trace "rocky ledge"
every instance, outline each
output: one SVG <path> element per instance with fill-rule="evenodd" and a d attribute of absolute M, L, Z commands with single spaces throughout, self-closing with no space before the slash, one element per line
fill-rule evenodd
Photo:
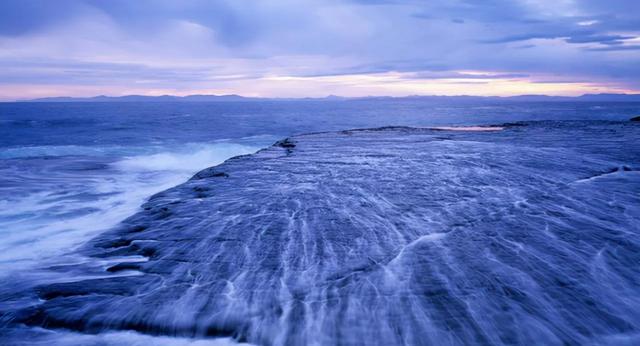
<path fill-rule="evenodd" d="M 18 335 L 16 328 L 68 329 L 84 333 L 130 330 L 156 335 L 199 337 L 228 336 L 255 344 L 558 344 L 611 343 L 640 339 L 640 168 L 639 128 L 628 123 L 566 123 L 513 124 L 496 131 L 451 131 L 444 129 L 387 128 L 303 135 L 289 138 L 253 155 L 232 158 L 222 165 L 204 170 L 185 183 L 151 197 L 141 211 L 79 249 L 87 261 L 47 268 L 57 279 L 35 280 L 33 286 L 3 297 L 4 335 Z"/>

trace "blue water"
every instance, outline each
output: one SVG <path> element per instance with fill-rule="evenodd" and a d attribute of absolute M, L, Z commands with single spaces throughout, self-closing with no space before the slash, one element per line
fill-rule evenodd
<path fill-rule="evenodd" d="M 424 126 L 474 124 L 492 124 L 530 120 L 625 120 L 640 113 L 640 104 L 636 103 L 460 103 L 438 103 L 410 100 L 380 100 L 376 101 L 172 103 L 0 103 L 0 276 L 35 265 L 41 261 L 69 250 L 134 213 L 147 197 L 186 180 L 197 171 L 236 155 L 251 153 L 289 135 L 311 132 L 394 125 Z"/>
<path fill-rule="evenodd" d="M 179 145 L 189 142 L 209 143 L 213 141 L 268 136 L 280 137 L 298 133 L 376 126 L 401 125 L 425 126 L 430 125 L 483 124 L 538 120 L 625 120 L 640 114 L 640 103 L 437 103 L 412 100 L 358 101 L 261 102 L 179 103 L 0 103 L 0 146 L 4 148 L 15 148 L 41 146 L 81 146 L 93 149 L 104 147 L 110 152 L 135 146 L 148 147 L 158 145 Z"/>
<path fill-rule="evenodd" d="M 143 203 L 154 194 L 187 181 L 194 173 L 234 156 L 254 152 L 284 137 L 302 133 L 397 125 L 424 127 L 432 126 L 494 124 L 528 121 L 555 120 L 552 124 L 537 123 L 522 130 L 506 131 L 493 139 L 507 145 L 497 145 L 489 139 L 471 134 L 457 142 L 437 142 L 440 151 L 432 152 L 434 146 L 422 144 L 421 161 L 410 160 L 404 163 L 430 162 L 432 171 L 422 171 L 423 179 L 451 180 L 442 192 L 455 194 L 461 173 L 467 172 L 470 180 L 485 179 L 505 182 L 500 194 L 501 198 L 478 201 L 468 196 L 460 202 L 491 206 L 498 203 L 521 206 L 516 189 L 528 187 L 535 192 L 544 184 L 556 184 L 555 179 L 570 180 L 576 175 L 588 183 L 602 178 L 615 180 L 612 192 L 629 198 L 607 202 L 607 209 L 633 211 L 638 208 L 624 204 L 632 201 L 639 164 L 635 152 L 639 147 L 633 139 L 636 128 L 616 123 L 640 115 L 640 103 L 435 103 L 412 100 L 365 101 L 213 103 L 0 103 L 0 279 L 11 283 L 11 273 L 37 281 L 38 272 L 28 270 L 51 264 L 82 244 L 140 210 Z M 195 340 L 140 335 L 129 331 L 110 331 L 96 335 L 55 332 L 52 337 L 61 345 L 100 344 L 202 344 Z M 486 177 L 473 174 L 474 168 L 482 171 L 497 163 L 507 168 L 519 159 L 524 168 L 533 160 L 532 172 L 541 169 L 540 160 L 550 165 L 519 186 L 511 186 L 510 172 L 492 169 Z M 613 220 L 583 207 L 604 201 L 599 194 L 593 203 L 584 203 L 579 199 L 569 199 L 579 218 L 584 218 L 604 224 L 612 223 L 634 237 L 635 233 L 625 224 L 638 218 L 624 213 L 624 220 Z M 52 331 L 35 328 L 15 331 L 12 340 L 28 340 L 31 332 L 46 340 Z M 450 221 L 476 211 L 464 205 L 448 219 L 433 206 L 432 220 L 443 218 Z M 471 258 L 457 265 L 498 268 L 502 267 Z M 440 169 L 455 159 L 470 163 L 469 170 L 458 166 L 452 171 Z M 593 249 L 577 240 L 570 248 L 587 257 Z M 441 241 L 444 236 L 438 233 L 418 236 L 419 241 Z M 551 210 L 559 228 L 564 227 L 562 210 Z M 440 199 L 426 193 L 434 199 L 430 205 L 458 203 L 455 199 Z M 389 246 L 413 248 L 415 242 L 390 241 Z M 611 343 L 638 339 L 636 334 L 616 336 Z M 10 297 L 3 300 L 4 307 L 25 304 Z M 628 309 L 634 304 L 614 308 L 632 316 Z M 632 286 L 610 287 L 610 291 L 630 290 Z M 622 194 L 620 181 L 632 177 Z M 606 302 L 625 301 L 625 297 L 609 297 Z M 6 293 L 9 286 L 30 284 L 15 282 L 0 289 Z M 595 173 L 582 177 L 581 169 L 591 172 L 591 164 Z M 386 152 L 385 144 L 370 147 Z M 73 279 L 56 276 L 55 282 Z M 492 160 L 483 163 L 479 153 Z M 558 330 L 574 330 L 557 324 Z M 507 154 L 500 154 L 499 148 L 507 148 Z M 609 290 L 598 290 L 605 298 Z M 515 152 L 521 152 L 521 157 L 511 158 Z M 628 256 L 614 264 L 626 263 Z M 561 170 L 564 161 L 568 172 Z M 602 167 L 614 170 L 600 172 Z M 219 219 L 212 214 L 212 223 Z M 515 227 L 515 236 L 522 236 Z"/>

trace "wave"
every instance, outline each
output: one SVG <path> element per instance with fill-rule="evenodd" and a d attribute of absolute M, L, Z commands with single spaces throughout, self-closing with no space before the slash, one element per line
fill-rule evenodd
<path fill-rule="evenodd" d="M 102 156 L 117 155 L 122 153 L 128 149 L 122 146 L 92 146 L 70 145 L 58 145 L 56 146 L 24 146 L 18 147 L 0 148 L 0 159 L 29 158 L 56 156 Z"/>
<path fill-rule="evenodd" d="M 13 158 L 0 163 L 0 273 L 8 274 L 14 271 L 31 267 L 35 264 L 71 250 L 97 234 L 114 226 L 137 210 L 149 196 L 184 182 L 201 169 L 219 164 L 231 157 L 255 152 L 263 146 L 226 142 L 213 143 L 192 143 L 173 148 L 164 148 L 160 150 L 156 147 L 141 148 L 64 146 L 17 148 L 13 151 L 3 150 L 0 154 L 13 153 Z M 144 152 L 140 155 L 113 156 L 119 151 L 133 153 Z"/>
<path fill-rule="evenodd" d="M 115 166 L 126 171 L 156 171 L 160 170 L 173 171 L 192 171 L 219 164 L 231 157 L 239 155 L 249 154 L 257 151 L 258 147 L 232 143 L 220 143 L 216 144 L 191 144 L 179 151 L 175 152 L 164 152 L 148 155 L 144 155 L 128 157 L 116 163 Z"/>
<path fill-rule="evenodd" d="M 92 334 L 87 334 L 64 330 L 48 330 L 41 328 L 34 328 L 27 331 L 23 329 L 18 329 L 7 335 L 4 335 L 5 341 L 11 341 L 14 346 L 28 345 L 31 346 L 35 345 L 50 346 L 52 342 L 56 345 L 92 345 L 115 346 L 123 345 L 138 346 L 154 345 L 157 346 L 221 346 L 244 345 L 251 345 L 246 343 L 240 343 L 229 337 L 209 339 L 196 339 L 184 337 L 175 337 L 148 335 L 132 331 L 121 331 Z M 29 338 L 25 341 L 25 333 L 29 333 Z"/>

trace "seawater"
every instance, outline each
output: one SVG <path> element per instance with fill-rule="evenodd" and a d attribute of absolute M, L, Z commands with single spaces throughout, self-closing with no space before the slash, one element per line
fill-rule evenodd
<path fill-rule="evenodd" d="M 0 277 L 29 268 L 43 261 L 67 252 L 134 213 L 149 196 L 185 181 L 200 169 L 219 164 L 230 157 L 254 152 L 284 137 L 301 133 L 396 125 L 423 126 L 494 124 L 518 121 L 545 120 L 625 120 L 640 113 L 640 103 L 475 103 L 428 102 L 417 100 L 353 100 L 349 101 L 288 101 L 196 103 L 0 103 Z"/>
<path fill-rule="evenodd" d="M 15 311 L 39 302 L 13 293 L 43 283 L 71 283 L 91 277 L 81 270 L 62 275 L 35 268 L 55 268 L 56 263 L 105 266 L 108 259 L 73 257 L 72 250 L 138 211 L 143 203 L 155 194 L 186 181 L 197 172 L 234 156 L 255 152 L 284 137 L 303 133 L 386 126 L 430 126 L 479 125 L 548 120 L 562 121 L 563 131 L 548 131 L 546 126 L 531 126 L 517 136 L 506 130 L 501 140 L 517 149 L 520 143 L 535 147 L 541 158 L 554 157 L 546 163 L 558 165 L 557 178 L 566 178 L 557 160 L 583 164 L 579 157 L 555 155 L 555 149 L 572 146 L 585 120 L 624 121 L 640 114 L 640 103 L 437 103 L 405 99 L 401 100 L 361 100 L 330 102 L 118 103 L 0 103 L 0 278 L 4 312 L 0 312 L 0 327 L 14 317 L 6 311 Z M 106 331 L 96 334 L 38 328 L 13 327 L 1 331 L 0 339 L 27 344 L 83 345 L 88 344 L 121 345 L 197 345 L 234 343 L 230 338 L 201 340 L 184 337 L 152 336 L 130 331 Z M 609 170 L 585 176 L 586 182 L 599 179 L 620 179 L 637 174 L 637 162 L 611 160 L 611 152 L 598 154 L 598 139 L 579 147 L 592 154 L 589 158 Z M 453 241 L 443 232 L 432 232 L 405 243 L 392 241 L 389 245 L 403 248 L 397 258 L 388 263 L 392 270 L 411 258 L 412 249 L 433 243 Z M 611 304 L 631 317 L 634 302 L 615 303 L 625 297 L 615 293 L 629 288 L 590 286 L 600 296 L 600 304 Z M 615 145 L 617 135 L 629 142 L 629 135 L 622 136 L 614 123 L 584 131 Z M 479 150 L 474 143 L 461 141 L 460 146 L 448 148 L 449 142 L 441 142 L 444 157 L 459 149 Z M 615 335 L 607 343 L 634 343 L 638 335 L 629 328 L 630 334 Z M 458 264 L 482 267 L 492 265 L 465 252 L 470 258 Z M 167 323 L 194 311 L 191 307 L 183 311 L 172 309 Z M 500 200 L 487 199 L 488 203 L 509 203 L 517 194 L 508 193 Z M 457 172 L 443 170 L 442 165 L 432 171 L 443 176 L 442 182 Z M 606 271 L 601 283 L 616 282 L 613 270 Z M 481 166 L 474 153 L 469 154 L 470 170 Z M 608 265 L 598 253 L 595 264 L 606 269 Z M 624 146 L 631 154 L 621 156 L 634 158 L 634 146 Z M 111 313 L 120 316 L 133 307 L 127 305 L 127 311 L 114 309 Z M 428 157 L 423 161 L 438 166 L 437 160 Z M 503 164 L 509 166 L 509 155 L 502 155 Z M 527 208 L 525 201 L 517 201 L 514 206 Z M 573 242 L 572 247 L 583 248 L 585 243 Z M 473 178 L 483 179 L 490 176 L 470 174 Z M 448 202 L 435 198 L 433 205 Z M 467 272 L 471 279 L 477 274 L 475 270 Z M 485 304 L 497 301 L 488 299 L 479 301 Z M 529 255 L 525 251 L 512 258 Z M 566 122 L 577 121 L 575 128 Z M 535 332 L 543 329 L 523 328 Z M 355 298 L 369 297 L 359 293 Z M 518 249 L 522 243 L 512 243 Z M 355 260 L 346 264 L 356 266 Z M 459 237 L 463 243 L 469 238 Z M 505 272 L 512 270 L 505 264 Z"/>

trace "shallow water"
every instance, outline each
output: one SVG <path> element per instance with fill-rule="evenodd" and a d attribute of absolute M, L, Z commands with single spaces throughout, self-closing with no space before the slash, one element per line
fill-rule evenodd
<path fill-rule="evenodd" d="M 630 249 L 637 247 L 638 143 L 634 128 L 616 123 L 579 121 L 574 123 L 539 123 L 494 134 L 462 133 L 453 141 L 436 141 L 415 159 L 423 163 L 399 172 L 396 164 L 378 172 L 375 180 L 388 192 L 367 197 L 366 180 L 360 172 L 341 182 L 360 189 L 350 195 L 363 197 L 352 206 L 345 191 L 329 185 L 319 186 L 313 165 L 295 166 L 309 171 L 310 178 L 264 196 L 240 189 L 221 212 L 229 218 L 187 227 L 195 230 L 222 222 L 233 230 L 250 234 L 261 223 L 277 225 L 280 215 L 267 213 L 275 195 L 326 193 L 299 206 L 319 202 L 327 207 L 288 217 L 295 229 L 304 230 L 333 211 L 335 220 L 364 229 L 395 230 L 393 234 L 353 237 L 352 251 L 341 254 L 332 244 L 320 253 L 305 247 L 287 252 L 291 257 L 279 260 L 292 270 L 280 282 L 260 253 L 280 244 L 255 242 L 256 249 L 219 248 L 220 256 L 244 254 L 249 259 L 190 280 L 170 269 L 163 281 L 177 283 L 171 296 L 149 298 L 164 309 L 151 312 L 139 307 L 150 319 L 130 318 L 151 326 L 143 331 L 162 335 L 203 336 L 202 328 L 230 327 L 229 334 L 268 343 L 294 340 L 335 340 L 335 332 L 344 333 L 341 340 L 363 341 L 372 332 L 362 325 L 364 311 L 382 321 L 389 317 L 403 323 L 379 326 L 377 342 L 394 341 L 399 329 L 408 338 L 414 330 L 432 330 L 429 335 L 413 334 L 435 343 L 527 341 L 536 335 L 552 344 L 564 341 L 613 343 L 637 341 L 637 260 Z M 141 290 L 153 288 L 145 266 L 171 268 L 166 262 L 150 262 L 145 253 L 103 258 L 91 253 L 69 251 L 139 210 L 139 206 L 151 195 L 185 181 L 197 171 L 236 155 L 252 152 L 294 133 L 389 125 L 433 126 L 489 124 L 540 119 L 626 120 L 640 111 L 635 104 L 560 104 L 440 105 L 396 101 L 392 102 L 209 104 L 1 104 L 0 191 L 0 271 L 21 278 L 1 287 L 5 297 L 2 311 L 17 311 L 34 302 L 30 296 L 12 296 L 16 290 L 27 292 L 36 285 L 133 275 L 142 277 L 124 285 Z M 203 321 L 179 307 L 209 300 L 209 294 L 182 293 L 177 287 L 199 287 L 228 274 L 221 292 L 237 303 L 212 299 L 209 303 L 223 308 L 223 317 L 212 312 Z M 398 152 L 379 136 L 374 155 L 350 155 L 348 161 L 361 168 L 375 161 L 377 167 Z M 386 259 L 382 272 L 354 270 L 345 289 L 307 286 L 373 263 Z M 409 198 L 416 188 L 388 190 L 402 171 L 409 182 L 417 176 L 432 185 L 416 200 Z M 511 327 L 512 335 L 500 335 L 499 326 L 515 322 L 497 319 L 505 294 L 510 296 L 506 306 L 524 329 Z M 25 335 L 72 344 L 67 334 L 45 335 L 31 329 L 25 334 L 12 330 L 14 341 Z M 411 291 L 430 288 L 449 293 L 440 300 L 417 301 Z M 343 313 L 331 314 L 330 294 L 355 298 Z M 110 333 L 123 327 L 116 308 L 113 316 L 97 314 L 111 323 L 95 330 Z M 304 303 L 305 308 L 287 305 L 297 290 L 321 297 Z M 427 273 L 407 271 L 424 253 L 433 260 Z M 366 205 L 377 207 L 380 220 L 357 220 L 347 215 L 367 212 Z M 143 269 L 110 274 L 104 270 L 118 263 L 133 263 Z M 389 290 L 388 299 L 402 299 L 396 302 L 364 301 L 379 289 Z M 302 243 L 319 244 L 315 228 L 298 234 Z M 463 225 L 476 220 L 490 223 L 478 235 Z M 588 308 L 586 300 L 568 304 L 571 295 L 594 301 L 597 307 Z M 177 267 L 183 273 L 199 271 L 200 263 Z M 269 297 L 251 297 L 256 294 L 254 283 L 260 283 Z M 347 173 L 338 160 L 329 177 Z M 329 317 L 351 327 L 344 331 L 329 323 Z M 564 310 L 585 320 L 581 324 L 569 319 Z M 149 230 L 151 235 L 169 230 L 158 226 Z M 254 204 L 238 205 L 241 198 L 251 198 Z M 238 219 L 236 215 L 255 215 L 250 221 Z M 567 186 L 558 193 L 547 193 L 547 189 Z M 162 311 L 180 312 L 169 320 Z M 423 148 L 422 141 L 402 150 Z M 289 315 L 275 318 L 277 307 Z M 524 294 L 533 302 L 515 302 Z M 441 139 L 450 136 L 444 131 L 433 135 Z M 259 173 L 251 183 L 264 184 Z M 464 311 L 459 305 L 479 304 Z M 207 252 L 207 259 L 217 252 L 216 247 Z M 592 337 L 578 329 L 594 330 Z M 334 138 L 317 142 L 332 145 Z M 296 205 L 278 206 L 281 212 Z M 28 270 L 47 267 L 64 270 Z M 126 299 L 127 310 L 136 304 Z M 418 318 L 428 311 L 436 315 Z M 320 148 L 306 155 L 323 153 Z M 410 211 L 395 211 L 401 205 Z M 102 283 L 88 288 L 100 290 Z M 243 267 L 253 264 L 262 270 Z M 206 241 L 202 246 L 219 246 Z M 172 252 L 171 247 L 155 250 Z"/>
<path fill-rule="evenodd" d="M 221 142 L 217 143 L 187 143 L 178 147 L 166 148 L 123 148 L 64 146 L 26 148 L 4 150 L 5 159 L 0 160 L 0 235 L 0 276 L 7 275 L 16 270 L 23 270 L 79 244 L 101 231 L 108 229 L 132 213 L 151 195 L 183 182 L 199 169 L 220 163 L 232 156 L 251 153 L 260 148 L 257 143 L 245 144 Z"/>

